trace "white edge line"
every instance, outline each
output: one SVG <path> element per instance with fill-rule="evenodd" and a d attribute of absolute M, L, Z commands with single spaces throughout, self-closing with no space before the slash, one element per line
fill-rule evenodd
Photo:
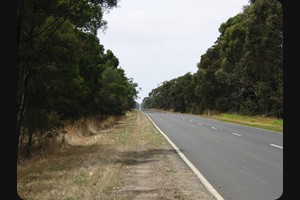
<path fill-rule="evenodd" d="M 284 148 L 278 145 L 273 144 L 269 144 L 272 146 L 283 149 Z"/>
<path fill-rule="evenodd" d="M 212 195 L 216 197 L 217 200 L 224 200 L 224 199 L 217 191 L 208 181 L 201 173 L 188 159 L 180 150 L 169 138 L 153 121 L 146 113 L 144 113 L 147 117 L 158 130 L 167 140 L 172 146 L 180 156 L 191 169 L 198 177 L 202 183 L 203 183 L 206 188 Z"/>

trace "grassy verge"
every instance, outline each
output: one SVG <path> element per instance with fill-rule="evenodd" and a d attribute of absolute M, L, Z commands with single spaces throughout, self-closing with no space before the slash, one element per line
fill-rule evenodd
<path fill-rule="evenodd" d="M 278 132 L 283 132 L 283 120 L 281 119 L 270 118 L 262 116 L 246 116 L 234 114 L 215 114 L 210 116 L 206 115 L 201 115 L 201 116 L 218 120 L 229 122 L 237 124 L 255 127 Z"/>
<path fill-rule="evenodd" d="M 63 200 L 88 199 L 122 199 L 115 191 L 124 186 L 124 181 L 128 168 L 132 162 L 136 162 L 135 159 L 137 153 L 144 149 L 146 157 L 149 149 L 155 149 L 163 145 L 169 145 L 164 138 L 147 119 L 141 112 L 133 111 L 118 121 L 116 125 L 112 128 L 101 130 L 92 135 L 72 137 L 72 143 L 66 146 L 62 149 L 57 150 L 45 158 L 40 158 L 36 160 L 24 160 L 17 164 L 17 188 L 19 196 L 23 199 L 59 199 Z"/>

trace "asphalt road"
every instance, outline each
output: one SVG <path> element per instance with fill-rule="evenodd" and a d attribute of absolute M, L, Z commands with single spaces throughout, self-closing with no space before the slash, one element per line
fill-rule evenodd
<path fill-rule="evenodd" d="M 281 133 L 243 126 L 233 124 L 191 115 L 144 111 L 152 120 L 172 141 L 201 173 L 222 197 L 227 200 L 275 200 L 279 198 L 283 191 L 283 134 Z"/>

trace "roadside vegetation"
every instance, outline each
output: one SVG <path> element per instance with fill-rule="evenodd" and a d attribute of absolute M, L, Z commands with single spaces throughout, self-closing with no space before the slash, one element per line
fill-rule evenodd
<path fill-rule="evenodd" d="M 272 118 L 263 116 L 245 116 L 237 114 L 228 114 L 224 113 L 222 114 L 214 114 L 209 116 L 207 115 L 201 115 L 201 116 L 224 121 L 238 124 L 243 125 L 255 127 L 273 131 L 282 132 L 283 132 L 283 119 Z"/>
<path fill-rule="evenodd" d="M 17 111 L 17 137 L 18 157 L 30 158 L 33 151 L 42 150 L 41 141 L 46 141 L 44 145 L 59 134 L 57 130 L 64 126 L 66 121 L 73 122 L 81 119 L 86 120 L 92 117 L 105 118 L 112 116 L 122 116 L 129 110 L 135 107 L 135 100 L 138 92 L 132 78 L 127 77 L 124 70 L 119 64 L 119 60 L 110 49 L 106 50 L 97 36 L 97 31 L 106 29 L 107 21 L 103 20 L 103 15 L 117 6 L 118 0 L 50 0 L 23 0 L 18 2 L 17 9 Z"/>
<path fill-rule="evenodd" d="M 140 119 L 142 114 L 137 112 L 131 112 L 122 117 L 109 120 L 110 128 L 100 128 L 92 134 L 85 134 L 90 130 L 95 128 L 91 122 L 84 127 L 78 123 L 67 126 L 65 137 L 63 146 L 52 149 L 50 154 L 20 161 L 18 165 L 18 195 L 24 199 L 60 199 L 64 200 L 87 199 L 123 199 L 116 193 L 112 192 L 123 186 L 126 173 L 126 165 L 135 160 L 133 156 L 135 149 L 141 145 L 151 148 L 156 148 L 167 142 L 164 139 L 155 129 L 150 123 L 142 125 Z M 104 123 L 98 120 L 99 125 Z M 132 152 L 132 156 L 130 153 L 126 154 L 125 152 Z"/>
<path fill-rule="evenodd" d="M 264 121 L 255 117 L 249 120 L 241 116 L 263 116 L 280 119 L 269 123 L 279 124 L 284 115 L 283 108 L 283 12 L 281 2 L 274 0 L 251 0 L 249 5 L 243 7 L 243 11 L 235 16 L 231 17 L 225 22 L 220 25 L 219 30 L 220 34 L 212 47 L 208 48 L 206 52 L 201 56 L 195 73 L 187 73 L 171 80 L 167 80 L 151 91 L 146 98 L 143 99 L 142 107 L 166 110 L 172 110 L 176 112 L 201 114 L 208 110 L 215 111 L 219 113 L 235 113 L 239 115 L 247 121 L 255 120 Z M 220 119 L 229 119 L 233 120 L 234 115 L 228 116 L 223 115 Z"/>
<path fill-rule="evenodd" d="M 198 179 L 177 154 L 166 140 L 158 131 L 143 113 L 138 111 L 130 111 L 125 116 L 118 118 L 110 119 L 106 124 L 112 124 L 104 129 L 103 122 L 95 123 L 89 122 L 87 126 L 71 125 L 66 129 L 65 141 L 63 146 L 54 148 L 43 156 L 35 157 L 28 159 L 20 160 L 17 167 L 17 190 L 20 197 L 25 200 L 36 199 L 59 199 L 63 200 L 94 199 L 110 200 L 135 199 L 141 200 L 154 199 L 197 199 L 214 200 L 213 196 L 207 191 Z M 84 134 L 94 129 L 92 134 Z M 98 127 L 94 126 L 98 123 Z"/>

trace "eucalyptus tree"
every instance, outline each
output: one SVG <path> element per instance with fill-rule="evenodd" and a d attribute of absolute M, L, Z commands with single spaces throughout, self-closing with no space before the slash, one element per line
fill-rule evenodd
<path fill-rule="evenodd" d="M 249 5 L 244 6 L 243 11 L 235 16 L 231 17 L 225 22 L 220 25 L 219 30 L 220 34 L 213 46 L 207 49 L 205 53 L 201 55 L 200 60 L 197 64 L 198 71 L 192 75 L 187 74 L 169 81 L 165 81 L 162 85 L 154 89 L 149 93 L 149 97 L 145 98 L 143 102 L 145 106 L 163 109 L 173 109 L 177 111 L 186 112 L 190 111 L 200 113 L 206 110 L 214 110 L 222 112 L 235 112 L 250 115 L 264 114 L 270 116 L 283 117 L 283 18 L 282 5 L 276 0 L 252 0 Z"/>
<path fill-rule="evenodd" d="M 283 85 L 282 34 L 282 6 L 277 0 L 258 0 L 251 2 L 250 6 L 245 6 L 243 12 L 235 16 L 230 18 L 219 27 L 220 35 L 214 45 L 202 56 L 198 66 L 197 77 L 198 83 L 196 96 L 197 95 L 199 99 L 199 109 L 202 110 L 208 108 L 226 112 L 237 112 L 250 115 L 261 114 L 282 116 L 283 110 Z"/>
<path fill-rule="evenodd" d="M 48 126 L 46 122 L 49 122 L 51 101 L 47 107 L 45 95 L 46 92 L 50 93 L 54 91 L 53 87 L 50 83 L 49 77 L 53 76 L 60 77 L 66 81 L 61 86 L 66 88 L 70 91 L 69 96 L 64 93 L 62 91 L 57 101 L 62 100 L 68 108 L 66 112 L 70 112 L 71 108 L 77 108 L 73 102 L 67 102 L 70 96 L 81 96 L 87 88 L 85 88 L 83 80 L 80 76 L 76 63 L 78 61 L 76 56 L 76 46 L 71 44 L 76 44 L 76 39 L 78 35 L 75 31 L 87 32 L 96 35 L 98 29 L 101 28 L 105 29 L 107 22 L 103 20 L 103 14 L 117 5 L 117 0 L 23 0 L 18 4 L 17 11 L 17 134 L 18 136 L 17 145 L 19 145 L 19 139 L 21 131 L 21 127 L 29 132 L 29 147 L 33 129 L 41 129 L 42 123 L 44 128 Z M 75 113 L 69 113 L 69 115 L 74 115 L 81 112 L 75 109 Z M 56 86 L 56 91 L 63 90 L 62 88 Z M 39 122 L 33 123 L 37 118 Z M 66 84 L 69 80 L 71 85 Z M 29 127 L 24 127 L 25 123 Z M 68 97 L 64 99 L 64 95 Z M 54 84 L 59 85 L 59 83 Z"/>
<path fill-rule="evenodd" d="M 100 87 L 98 92 L 95 97 L 97 102 L 99 111 L 103 114 L 108 115 L 122 115 L 128 110 L 135 107 L 135 100 L 137 97 L 138 91 L 136 90 L 137 84 L 133 82 L 133 79 L 127 78 L 124 70 L 119 66 L 119 61 L 113 53 L 108 49 L 105 55 L 104 53 L 104 70 L 99 80 Z"/>
<path fill-rule="evenodd" d="M 283 13 L 282 6 L 279 1 L 273 0 L 256 0 L 249 8 L 247 12 L 248 28 L 247 41 L 246 39 L 245 46 L 246 51 L 243 60 L 243 65 L 247 68 L 251 68 L 253 72 L 254 86 L 257 98 L 258 112 L 268 115 L 282 117 L 283 115 Z"/>
<path fill-rule="evenodd" d="M 281 116 L 283 112 L 283 84 L 282 33 L 282 6 L 277 0 L 258 0 L 253 2 L 248 6 L 244 7 L 243 13 L 237 15 L 227 20 L 227 22 L 222 24 L 219 29 L 221 33 L 218 42 L 220 46 L 220 55 L 221 63 L 220 68 L 216 71 L 216 76 L 219 82 L 227 84 L 233 90 L 227 95 L 232 101 L 234 110 L 246 114 L 264 114 Z"/>
<path fill-rule="evenodd" d="M 216 73 L 220 66 L 220 48 L 218 43 L 207 50 L 206 53 L 201 56 L 201 61 L 197 64 L 198 70 L 196 76 L 196 95 L 198 99 L 198 105 L 199 107 L 197 111 L 202 112 L 206 110 L 212 110 L 216 109 L 216 102 L 218 101 L 220 102 L 223 97 L 225 92 L 227 91 L 223 84 L 220 83 L 216 78 Z"/>

